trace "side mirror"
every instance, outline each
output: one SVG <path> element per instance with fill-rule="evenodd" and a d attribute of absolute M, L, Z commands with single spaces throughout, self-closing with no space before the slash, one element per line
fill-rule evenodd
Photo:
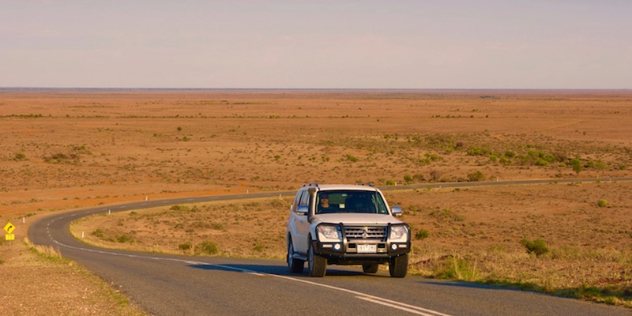
<path fill-rule="evenodd" d="M 397 206 L 393 206 L 392 208 L 391 206 L 391 211 L 393 215 L 398 217 L 401 216 L 402 216 L 403 212 L 401 207 Z"/>
<path fill-rule="evenodd" d="M 297 209 L 297 213 L 300 215 L 306 215 L 308 212 L 309 211 L 308 206 L 298 206 Z"/>

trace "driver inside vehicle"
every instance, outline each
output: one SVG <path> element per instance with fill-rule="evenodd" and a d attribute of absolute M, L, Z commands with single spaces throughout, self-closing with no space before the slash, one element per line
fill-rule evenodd
<path fill-rule="evenodd" d="M 329 202 L 329 198 L 328 193 L 319 193 L 319 202 L 318 213 L 326 213 L 333 212 L 333 210 L 330 205 Z"/>

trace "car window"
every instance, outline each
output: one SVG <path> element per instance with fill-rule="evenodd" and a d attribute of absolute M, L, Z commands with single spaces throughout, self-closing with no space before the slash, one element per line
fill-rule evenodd
<path fill-rule="evenodd" d="M 374 193 L 371 198 L 372 198 L 373 202 L 376 205 L 377 211 L 380 214 L 388 214 L 388 211 L 384 200 L 381 196 L 381 195 L 376 192 L 374 192 Z"/>
<path fill-rule="evenodd" d="M 309 194 L 307 190 L 304 190 L 300 198 L 299 205 L 300 206 L 309 206 Z"/>
<path fill-rule="evenodd" d="M 292 205 L 292 212 L 296 212 L 300 199 L 302 192 L 298 192 L 296 196 L 294 201 Z"/>
<path fill-rule="evenodd" d="M 316 203 L 317 207 L 316 214 L 339 213 L 352 213 L 383 214 L 388 214 L 385 204 L 380 194 L 374 191 L 341 190 L 339 191 L 321 191 L 318 193 Z"/>

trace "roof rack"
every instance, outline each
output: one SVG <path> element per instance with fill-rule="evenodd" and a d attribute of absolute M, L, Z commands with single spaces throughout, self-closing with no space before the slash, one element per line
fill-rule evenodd
<path fill-rule="evenodd" d="M 375 186 L 371 183 L 368 183 L 364 184 L 364 183 L 360 185 L 364 186 L 365 186 L 365 185 L 370 187 L 374 187 Z"/>
<path fill-rule="evenodd" d="M 304 187 L 310 187 L 314 186 L 315 187 L 319 187 L 318 184 L 319 183 L 307 183 L 302 186 Z"/>

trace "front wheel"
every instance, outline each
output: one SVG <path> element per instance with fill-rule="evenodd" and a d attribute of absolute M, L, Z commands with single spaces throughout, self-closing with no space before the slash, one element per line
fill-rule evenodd
<path fill-rule="evenodd" d="M 304 261 L 299 259 L 294 258 L 294 252 L 292 240 L 290 239 L 288 243 L 287 260 L 288 266 L 290 273 L 300 273 L 303 271 L 304 267 Z"/>
<path fill-rule="evenodd" d="M 316 254 L 315 253 L 313 248 L 310 243 L 308 253 L 308 269 L 310 277 L 322 277 L 325 275 L 327 262 L 326 259 Z"/>
<path fill-rule="evenodd" d="M 408 254 L 405 254 L 400 256 L 394 257 L 389 260 L 389 272 L 391 277 L 399 278 L 403 278 L 407 275 L 408 261 Z"/>

